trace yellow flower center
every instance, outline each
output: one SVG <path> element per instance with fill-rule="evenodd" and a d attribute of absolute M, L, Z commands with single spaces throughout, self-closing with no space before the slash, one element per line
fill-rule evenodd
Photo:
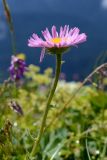
<path fill-rule="evenodd" d="M 56 43 L 60 43 L 62 40 L 62 39 L 58 37 L 56 38 L 51 39 L 52 42 L 58 44 Z"/>

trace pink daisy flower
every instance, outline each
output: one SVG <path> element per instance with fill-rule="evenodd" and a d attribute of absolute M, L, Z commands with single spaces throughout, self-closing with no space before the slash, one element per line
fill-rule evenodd
<path fill-rule="evenodd" d="M 65 25 L 64 27 L 60 27 L 60 31 L 58 35 L 58 33 L 55 26 L 52 27 L 51 32 L 53 33 L 50 33 L 47 27 L 45 31 L 42 31 L 42 34 L 44 38 L 44 41 L 42 38 L 38 37 L 38 35 L 34 33 L 33 33 L 32 37 L 28 40 L 28 46 L 31 47 L 38 47 L 42 48 L 41 54 L 40 57 L 40 61 L 41 63 L 44 57 L 45 52 L 46 52 L 50 53 L 55 54 L 59 53 L 60 54 L 66 51 L 71 47 L 73 46 L 77 46 L 80 43 L 82 43 L 86 41 L 87 37 L 85 33 L 80 33 L 82 34 L 78 33 L 81 31 L 79 29 L 75 27 L 76 28 L 70 29 L 69 30 L 69 26 Z"/>

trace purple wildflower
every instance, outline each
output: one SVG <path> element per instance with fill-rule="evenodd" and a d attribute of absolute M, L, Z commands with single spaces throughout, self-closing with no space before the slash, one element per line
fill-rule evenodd
<path fill-rule="evenodd" d="M 82 34 L 78 33 L 81 31 L 79 29 L 75 27 L 76 28 L 70 29 L 69 30 L 69 26 L 65 25 L 64 27 L 60 27 L 60 31 L 59 35 L 58 33 L 55 26 L 52 27 L 52 33 L 50 33 L 47 27 L 45 31 L 42 31 L 43 36 L 45 40 L 41 39 L 43 38 L 38 37 L 38 35 L 34 33 L 33 33 L 32 37 L 28 40 L 28 46 L 31 47 L 38 47 L 42 48 L 42 50 L 40 58 L 40 63 L 43 60 L 45 52 L 47 51 L 51 53 L 54 53 L 55 55 L 55 52 L 62 53 L 64 52 L 69 48 L 73 46 L 77 46 L 80 43 L 82 43 L 86 41 L 87 37 L 85 33 L 80 33 Z"/>
<path fill-rule="evenodd" d="M 11 109 L 20 115 L 23 115 L 24 114 L 22 108 L 18 103 L 14 101 L 10 101 L 10 104 L 9 105 Z"/>
<path fill-rule="evenodd" d="M 23 75 L 26 70 L 26 64 L 24 60 L 19 58 L 15 56 L 12 56 L 11 59 L 11 66 L 9 67 L 10 75 L 11 79 L 14 81 L 19 80 L 22 76 L 23 78 Z"/>

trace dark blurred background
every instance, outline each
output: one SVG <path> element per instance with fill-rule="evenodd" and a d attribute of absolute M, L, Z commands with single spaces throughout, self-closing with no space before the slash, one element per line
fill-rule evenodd
<path fill-rule="evenodd" d="M 41 71 L 48 67 L 54 67 L 55 60 L 53 56 L 46 55 L 44 60 L 41 64 L 39 63 L 40 49 L 32 48 L 27 47 L 27 39 L 31 36 L 33 32 L 37 33 L 41 36 L 41 30 L 43 30 L 47 27 L 51 30 L 52 25 L 56 25 L 58 28 L 62 25 L 68 24 L 72 27 L 79 27 L 81 31 L 86 33 L 88 37 L 87 42 L 84 43 L 78 46 L 78 48 L 74 48 L 68 53 L 63 56 L 63 60 L 66 62 L 63 65 L 62 70 L 66 75 L 68 80 L 81 80 L 91 72 L 97 61 L 97 57 L 103 53 L 107 54 L 106 53 L 107 45 L 107 0 L 7 0 L 8 4 L 10 8 L 13 20 L 16 36 L 17 48 L 17 52 L 22 52 L 26 54 L 27 58 L 27 65 L 32 63 L 41 66 Z M 10 58 L 12 53 L 11 42 L 11 38 L 8 26 L 6 21 L 2 4 L 2 0 L 0 0 L 0 79 L 5 78 L 8 73 L 8 69 L 10 62 Z"/>

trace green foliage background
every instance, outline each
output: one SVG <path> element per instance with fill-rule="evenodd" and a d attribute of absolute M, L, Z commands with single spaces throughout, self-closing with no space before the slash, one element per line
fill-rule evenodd
<path fill-rule="evenodd" d="M 75 90 L 80 86 L 80 83 L 72 82 L 59 81 L 59 83 L 55 95 L 51 104 L 49 114 L 48 113 L 47 123 L 44 135 L 41 140 L 40 145 L 40 149 L 37 156 L 33 159 L 44 160 L 107 160 L 107 92 L 102 90 L 97 89 L 91 85 L 84 86 L 66 107 L 62 110 L 61 110 L 72 95 Z M 10 83 L 6 82 L 0 85 L 0 160 L 23 160 L 27 154 L 29 160 L 29 154 L 32 148 L 33 143 L 34 139 L 37 135 L 39 130 L 44 109 L 47 98 L 52 81 L 53 77 L 53 72 L 51 68 L 46 69 L 42 75 L 40 72 L 40 68 L 31 64 L 25 74 L 25 79 L 17 83 L 17 85 L 14 83 Z M 19 108 L 15 109 L 11 102 L 15 102 L 17 107 L 17 104 L 19 104 Z M 23 115 L 20 111 L 21 108 L 23 111 Z"/>

